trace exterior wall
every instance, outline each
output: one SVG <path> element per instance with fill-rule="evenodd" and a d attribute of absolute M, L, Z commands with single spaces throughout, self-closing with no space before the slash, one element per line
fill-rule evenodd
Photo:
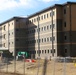
<path fill-rule="evenodd" d="M 54 13 L 53 18 L 53 25 L 54 23 L 53 32 L 54 40 L 53 44 L 55 51 L 54 56 L 57 56 L 57 36 L 56 38 L 57 34 L 56 35 L 57 31 L 57 29 L 56 25 L 57 27 L 56 20 L 56 9 L 55 7 L 52 11 L 51 9 L 47 11 L 37 15 L 31 18 L 28 19 L 31 21 L 32 21 L 32 23 L 28 25 L 28 30 L 30 33 L 31 30 L 35 29 L 35 32 L 32 34 L 33 33 L 29 34 L 31 33 L 28 34 L 29 43 L 31 40 L 35 40 L 37 42 L 29 44 L 28 46 L 28 50 L 33 51 L 35 51 L 35 57 L 38 58 L 38 23 L 39 25 L 39 30 L 40 28 L 39 32 L 39 36 L 40 42 L 39 41 L 40 52 L 40 56 L 41 58 L 45 58 L 47 55 L 47 59 L 48 58 L 52 57 L 52 51 L 51 53 L 52 49 L 52 16 L 50 16 L 50 14 L 53 10 Z M 34 23 L 34 18 L 36 20 Z M 39 18 L 39 21 L 36 19 Z M 45 51 L 45 49 L 46 50 L 46 54 Z M 44 17 L 45 14 L 45 19 Z M 42 18 L 43 15 L 43 20 Z M 47 16 L 48 14 L 48 18 Z M 42 52 L 43 50 L 44 52 Z M 32 38 L 34 39 L 31 39 Z"/>
<path fill-rule="evenodd" d="M 0 47 L 2 47 L 2 27 L 0 25 Z"/>
<path fill-rule="evenodd" d="M 15 47 L 14 44 L 15 44 L 14 37 L 14 20 L 11 21 L 2 25 L 2 47 L 8 48 L 10 52 L 13 52 Z"/>
<path fill-rule="evenodd" d="M 13 18 L 13 19 L 6 22 L 1 25 L 2 29 L 2 39 L 1 38 L 0 40 L 2 40 L 2 41 L 1 45 L 2 43 L 2 47 L 8 48 L 11 53 L 13 53 L 13 56 L 16 52 L 16 55 L 18 51 L 22 51 L 26 50 L 25 47 L 26 49 L 26 44 L 24 40 L 26 40 L 26 36 L 25 38 L 26 34 L 26 29 L 25 31 L 26 27 L 26 19 L 24 18 Z"/>
<path fill-rule="evenodd" d="M 26 41 L 26 19 L 16 19 L 15 22 L 15 44 L 16 52 L 21 51 L 26 51 L 27 50 Z"/>

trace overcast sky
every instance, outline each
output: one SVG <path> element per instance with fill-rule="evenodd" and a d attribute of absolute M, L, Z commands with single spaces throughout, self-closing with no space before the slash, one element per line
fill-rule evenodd
<path fill-rule="evenodd" d="M 0 0 L 0 23 L 5 21 L 15 16 L 23 16 L 24 17 L 32 14 L 39 11 L 44 9 L 45 8 L 46 8 L 55 4 L 60 4 L 64 3 L 68 1 L 74 1 L 75 3 L 76 0 Z"/>

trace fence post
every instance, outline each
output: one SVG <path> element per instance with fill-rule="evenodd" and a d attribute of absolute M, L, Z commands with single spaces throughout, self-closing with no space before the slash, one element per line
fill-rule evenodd
<path fill-rule="evenodd" d="M 54 65 L 53 71 L 53 75 L 55 75 L 55 57 L 54 59 L 54 63 L 53 67 Z"/>
<path fill-rule="evenodd" d="M 14 73 L 16 73 L 16 58 L 14 58 Z"/>
<path fill-rule="evenodd" d="M 8 72 L 8 58 L 5 59 L 6 65 L 6 72 Z"/>
<path fill-rule="evenodd" d="M 24 59 L 24 75 L 25 75 L 25 55 L 23 55 Z"/>
<path fill-rule="evenodd" d="M 64 57 L 64 62 L 63 69 L 64 67 L 63 74 L 64 75 L 66 75 L 66 57 Z"/>

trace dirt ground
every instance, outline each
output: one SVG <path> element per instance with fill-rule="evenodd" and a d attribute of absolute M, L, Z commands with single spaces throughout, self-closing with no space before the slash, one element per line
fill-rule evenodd
<path fill-rule="evenodd" d="M 51 60 L 42 60 L 38 61 L 38 60 L 34 63 L 30 62 L 29 64 L 29 62 L 25 62 L 25 75 L 76 75 L 76 65 L 75 67 L 76 63 L 74 62 L 65 62 L 67 63 L 62 62 L 58 62 L 54 60 L 49 61 Z M 19 74 L 24 75 L 24 62 L 22 61 L 16 61 L 16 73 L 20 73 L 18 74 L 9 73 L 11 74 L 6 73 L 2 74 L 4 73 L 0 73 L 0 75 L 19 75 Z M 7 72 L 7 71 L 10 72 L 14 72 L 14 64 L 12 61 L 11 64 L 8 65 L 8 71 L 7 69 L 7 65 L 1 67 L 0 70 L 0 71 Z"/>

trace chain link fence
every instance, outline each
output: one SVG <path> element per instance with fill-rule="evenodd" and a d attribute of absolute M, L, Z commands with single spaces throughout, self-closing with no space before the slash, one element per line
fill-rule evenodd
<path fill-rule="evenodd" d="M 40 60 L 36 60 L 36 62 L 25 62 L 25 58 L 21 60 L 15 60 L 7 58 L 2 59 L 2 61 L 0 61 L 0 70 L 1 72 L 5 72 L 9 73 L 10 72 L 15 73 L 19 73 L 25 75 L 75 75 L 76 73 L 76 58 L 64 57 L 58 57 L 60 58 L 56 57 L 58 58 L 53 58 L 52 60 L 48 60 L 47 57 L 45 60 L 41 60 L 40 58 Z"/>

